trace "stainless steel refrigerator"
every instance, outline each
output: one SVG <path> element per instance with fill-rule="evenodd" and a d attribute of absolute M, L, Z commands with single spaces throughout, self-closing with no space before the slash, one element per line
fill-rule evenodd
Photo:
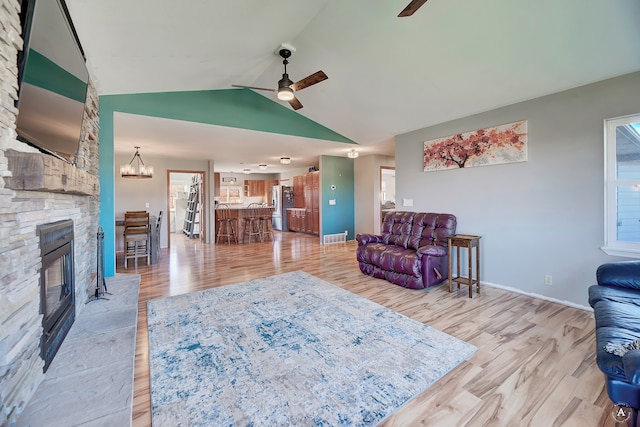
<path fill-rule="evenodd" d="M 294 207 L 293 200 L 293 187 L 287 186 L 279 186 L 272 186 L 272 204 L 275 208 L 272 219 L 272 225 L 273 229 L 283 231 L 289 231 L 287 220 L 287 208 L 290 208 Z"/>

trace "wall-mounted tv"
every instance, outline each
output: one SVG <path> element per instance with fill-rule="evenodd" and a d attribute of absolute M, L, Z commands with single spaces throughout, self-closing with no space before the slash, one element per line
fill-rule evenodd
<path fill-rule="evenodd" d="M 19 88 L 17 105 L 18 111 L 16 127 L 18 139 L 70 163 L 75 163 L 81 133 L 88 82 L 88 73 L 83 52 L 64 0 L 21 0 L 21 20 L 23 31 L 24 48 L 18 58 Z"/>

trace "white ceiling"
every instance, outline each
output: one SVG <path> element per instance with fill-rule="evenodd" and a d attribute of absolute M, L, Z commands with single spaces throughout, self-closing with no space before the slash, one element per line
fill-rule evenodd
<path fill-rule="evenodd" d="M 392 154 L 394 135 L 528 99 L 640 70 L 640 0 L 430 0 L 412 17 L 396 18 L 409 0 L 193 0 L 184 3 L 173 0 L 112 0 L 108 1 L 66 0 L 86 55 L 90 74 L 100 94 L 112 94 L 220 89 L 229 89 L 233 83 L 275 88 L 282 73 L 281 58 L 273 53 L 282 42 L 296 47 L 287 70 L 294 81 L 322 69 L 330 78 L 297 94 L 304 107 L 297 112 L 357 142 L 361 154 Z M 314 163 L 310 159 L 319 154 L 345 155 L 351 145 L 124 114 L 116 115 L 115 151 L 132 153 L 134 144 L 142 146 L 141 153 L 216 159 L 216 169 L 226 171 L 266 162 L 271 166 L 282 155 L 292 156 L 296 168 Z M 274 100 L 274 93 L 258 92 Z"/>

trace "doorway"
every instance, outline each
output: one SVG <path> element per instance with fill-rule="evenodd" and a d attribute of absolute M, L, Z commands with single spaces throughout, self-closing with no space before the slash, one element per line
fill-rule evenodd
<path fill-rule="evenodd" d="M 205 171 L 181 170 L 167 170 L 167 177 L 167 213 L 167 237 L 168 247 L 171 247 L 171 239 L 176 237 L 185 238 L 206 242 L 207 210 L 205 180 Z"/>
<path fill-rule="evenodd" d="M 396 195 L 395 172 L 395 167 L 385 166 L 380 166 L 380 224 L 382 224 L 384 217 L 388 212 L 392 212 L 396 210 Z"/>

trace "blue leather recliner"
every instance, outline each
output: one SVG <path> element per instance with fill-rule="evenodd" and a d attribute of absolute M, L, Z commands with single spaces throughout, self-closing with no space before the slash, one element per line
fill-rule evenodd
<path fill-rule="evenodd" d="M 589 303 L 593 307 L 596 325 L 597 352 L 596 357 L 598 367 L 605 374 L 606 388 L 609 397 L 614 404 L 625 405 L 634 409 L 634 418 L 638 419 L 637 414 L 640 407 L 640 350 L 630 350 L 622 357 L 607 352 L 604 348 L 607 343 L 627 344 L 640 338 L 640 260 L 606 263 L 597 268 L 597 284 L 589 287 Z"/>

